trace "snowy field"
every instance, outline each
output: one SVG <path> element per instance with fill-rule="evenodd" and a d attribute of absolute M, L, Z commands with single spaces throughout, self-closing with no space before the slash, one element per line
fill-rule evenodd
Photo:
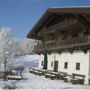
<path fill-rule="evenodd" d="M 23 80 L 17 81 L 19 80 L 11 80 L 5 81 L 1 80 L 0 83 L 0 87 L 1 89 L 6 86 L 9 86 L 14 89 L 22 89 L 20 90 L 25 89 L 90 89 L 90 86 L 88 85 L 73 85 L 70 83 L 66 83 L 62 81 L 64 80 L 52 80 L 48 79 L 43 76 L 39 76 L 29 73 L 29 69 L 28 68 L 32 66 L 33 67 L 37 67 L 38 65 L 38 60 L 34 58 L 34 61 L 31 57 L 30 59 L 30 56 L 25 56 L 27 57 L 22 57 L 17 60 L 18 61 L 13 63 L 20 63 L 24 64 L 26 68 L 25 69 L 23 73 Z"/>

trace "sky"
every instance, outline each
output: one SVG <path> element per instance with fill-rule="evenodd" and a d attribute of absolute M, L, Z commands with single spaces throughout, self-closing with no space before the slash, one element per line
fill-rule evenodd
<path fill-rule="evenodd" d="M 8 27 L 12 29 L 12 32 L 15 37 L 18 38 L 22 39 L 26 37 L 27 34 L 32 28 L 39 19 L 48 8 L 53 7 L 60 7 L 75 6 L 90 6 L 90 0 L 0 0 L 0 28 L 4 27 Z"/>

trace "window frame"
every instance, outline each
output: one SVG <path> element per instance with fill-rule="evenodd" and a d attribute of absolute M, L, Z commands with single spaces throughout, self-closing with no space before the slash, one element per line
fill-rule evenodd
<path fill-rule="evenodd" d="M 51 67 L 53 67 L 53 63 L 54 64 L 52 60 L 51 62 Z"/>
<path fill-rule="evenodd" d="M 76 64 L 76 70 L 80 70 L 80 63 L 78 61 Z"/>
<path fill-rule="evenodd" d="M 68 62 L 64 62 L 64 69 L 68 69 Z"/>
<path fill-rule="evenodd" d="M 79 32 L 75 31 L 74 31 L 72 32 L 71 33 L 71 38 L 75 38 L 79 37 Z"/>
<path fill-rule="evenodd" d="M 44 64 L 44 61 L 41 61 L 41 66 L 45 65 Z"/>

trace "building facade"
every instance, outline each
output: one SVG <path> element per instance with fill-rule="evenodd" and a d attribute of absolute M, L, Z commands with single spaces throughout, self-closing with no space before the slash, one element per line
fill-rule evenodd
<path fill-rule="evenodd" d="M 36 53 L 39 55 L 39 68 L 43 68 L 44 59 L 44 55 L 43 53 L 45 48 L 47 48 L 48 52 L 48 69 L 51 70 L 56 71 L 54 72 L 60 71 L 65 72 L 71 75 L 73 73 L 85 75 L 85 84 L 89 84 L 90 72 L 90 8 L 81 7 L 79 8 L 49 8 L 40 19 L 32 29 L 32 31 L 26 36 L 29 38 L 36 39 L 38 40 L 38 44 L 39 45 L 35 46 L 34 51 Z"/>

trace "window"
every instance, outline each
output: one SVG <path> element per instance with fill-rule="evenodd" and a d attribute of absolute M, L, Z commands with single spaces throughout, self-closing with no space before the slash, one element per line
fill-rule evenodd
<path fill-rule="evenodd" d="M 68 36 L 64 35 L 60 38 L 63 40 L 65 40 L 67 37 Z"/>
<path fill-rule="evenodd" d="M 79 36 L 78 32 L 72 32 L 71 37 L 74 38 L 78 37 Z"/>
<path fill-rule="evenodd" d="M 87 29 L 85 29 L 84 32 L 85 35 L 88 35 L 89 33 Z"/>
<path fill-rule="evenodd" d="M 53 60 L 51 63 L 51 67 L 53 67 Z"/>
<path fill-rule="evenodd" d="M 63 31 L 62 30 L 62 34 L 61 39 L 63 40 L 67 39 L 67 32 Z"/>
<path fill-rule="evenodd" d="M 67 69 L 68 67 L 68 62 L 65 62 L 64 64 L 64 68 Z"/>
<path fill-rule="evenodd" d="M 76 63 L 76 70 L 80 70 L 80 63 Z"/>
<path fill-rule="evenodd" d="M 41 64 L 43 67 L 44 62 L 42 60 Z"/>

